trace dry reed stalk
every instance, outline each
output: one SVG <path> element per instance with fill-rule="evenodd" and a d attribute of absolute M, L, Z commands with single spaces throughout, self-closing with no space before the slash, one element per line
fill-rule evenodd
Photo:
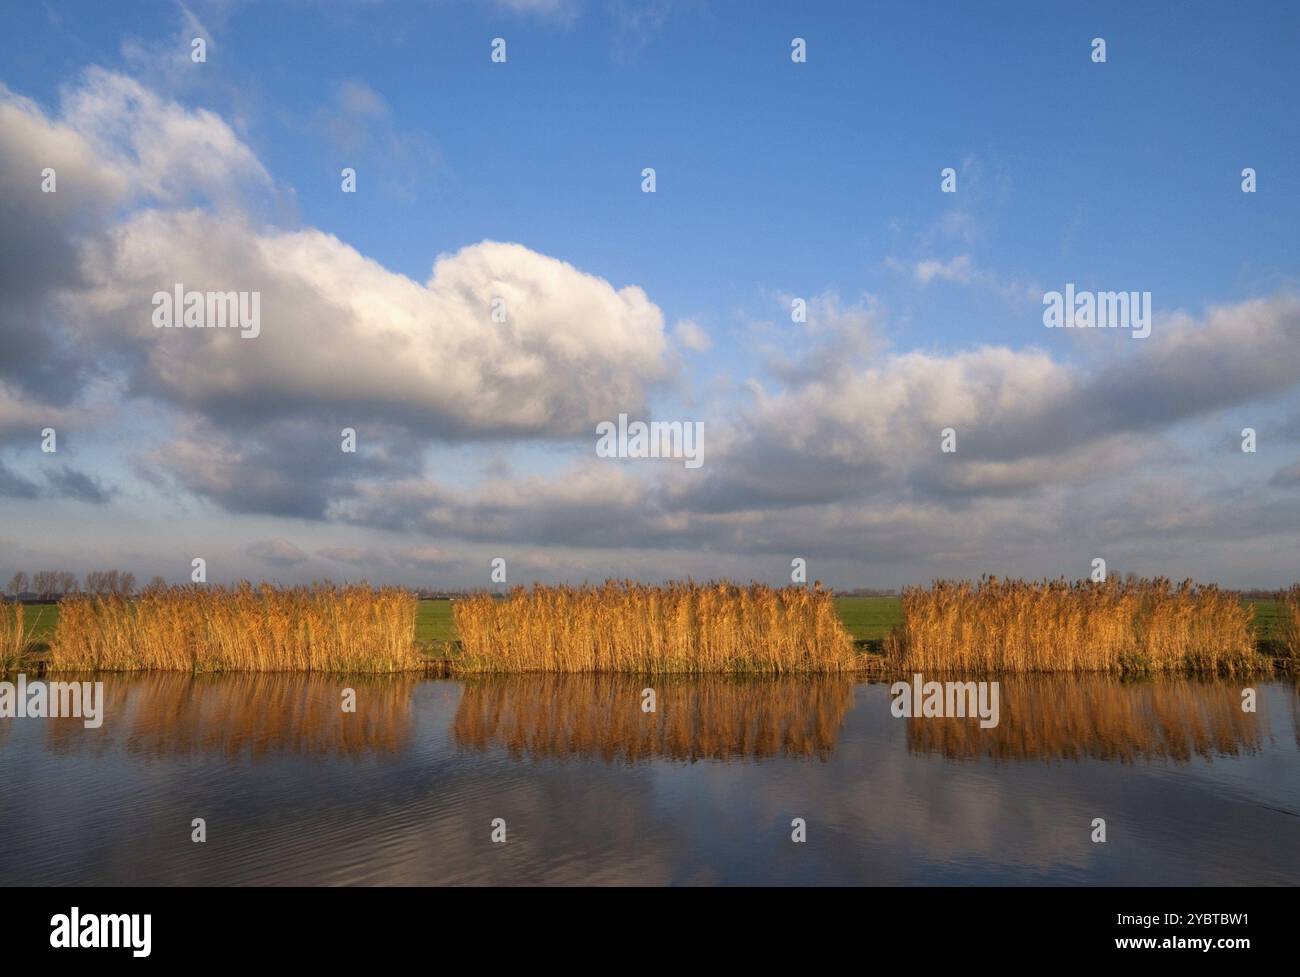
<path fill-rule="evenodd" d="M 926 672 L 1107 672 L 1182 671 L 1239 674 L 1268 669 L 1270 661 L 1256 652 L 1251 624 L 1253 608 L 1218 587 L 1185 582 L 1175 587 L 1166 578 L 1129 582 L 1004 581 L 989 576 L 978 583 L 938 581 L 929 589 L 906 588 L 902 595 L 903 628 L 887 642 L 887 652 L 898 668 Z"/>
<path fill-rule="evenodd" d="M 33 644 L 33 628 L 25 627 L 25 607 L 16 601 L 11 604 L 0 604 L 0 675 L 18 669 L 24 657 Z"/>
<path fill-rule="evenodd" d="M 248 671 L 393 672 L 420 668 L 423 663 L 414 645 L 415 595 L 402 589 L 318 584 L 310 587 L 282 588 L 244 583 L 234 587 L 172 587 L 149 590 L 133 600 L 116 596 L 67 598 L 61 604 L 59 621 L 51 645 L 50 669 L 90 671 L 173 670 L 197 672 Z"/>
<path fill-rule="evenodd" d="M 842 624 L 830 593 L 820 588 L 773 588 L 756 584 L 743 587 L 727 583 L 671 583 L 661 586 L 609 581 L 600 586 L 517 588 L 502 599 L 485 593 L 457 601 L 452 610 L 464 653 L 457 669 L 466 672 L 610 672 L 660 674 L 839 672 L 858 667 L 852 639 Z"/>
<path fill-rule="evenodd" d="M 1296 584 L 1281 594 L 1277 602 L 1277 621 L 1278 643 L 1283 653 L 1294 662 L 1300 662 L 1300 584 Z"/>

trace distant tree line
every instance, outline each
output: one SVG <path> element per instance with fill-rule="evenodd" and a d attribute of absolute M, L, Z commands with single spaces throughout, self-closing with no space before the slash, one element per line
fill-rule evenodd
<path fill-rule="evenodd" d="M 134 594 L 136 579 L 131 573 L 115 569 L 89 572 L 86 576 L 83 585 L 79 585 L 77 575 L 69 572 L 45 570 L 33 573 L 30 577 L 23 571 L 16 571 L 6 586 L 5 591 L 15 599 L 30 597 L 46 601 L 80 593 L 127 596 Z M 162 583 L 161 578 L 154 578 L 151 587 Z"/>

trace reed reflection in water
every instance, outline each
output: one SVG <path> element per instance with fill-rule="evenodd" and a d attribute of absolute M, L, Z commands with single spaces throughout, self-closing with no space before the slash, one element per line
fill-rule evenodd
<path fill-rule="evenodd" d="M 104 753 L 121 750 L 131 756 L 216 754 L 260 759 L 279 754 L 332 757 L 401 752 L 410 742 L 412 722 L 411 696 L 419 679 L 407 676 L 329 676 L 299 673 L 237 673 L 215 676 L 158 672 L 134 676 L 127 680 L 111 675 L 105 683 L 105 714 L 112 719 L 103 728 L 104 735 L 84 735 L 79 719 L 50 721 L 49 744 L 53 750 Z M 343 712 L 343 690 L 355 690 L 356 712 Z"/>
<path fill-rule="evenodd" d="M 1128 683 L 1096 676 L 1020 676 L 1004 680 L 999 727 L 979 732 L 978 722 L 895 719 L 888 682 L 853 684 L 843 677 L 709 680 L 534 675 L 457 681 L 260 674 L 202 676 L 105 674 L 105 721 L 97 730 L 70 719 L 0 721 L 0 884 L 521 884 L 622 883 L 1295 884 L 1300 876 L 1300 750 L 1295 742 L 1296 690 L 1292 682 L 1257 682 L 1259 714 L 1240 713 L 1241 682 L 1167 679 Z M 1118 827 L 1106 845 L 1091 844 L 1088 823 L 1098 813 Z M 508 845 L 494 844 L 487 828 L 499 816 L 511 827 Z M 808 818 L 808 842 L 790 843 L 791 818 Z M 339 693 L 356 688 L 357 713 L 342 713 Z M 208 819 L 207 843 L 190 839 L 194 817 Z M 642 688 L 656 689 L 656 713 L 641 712 Z"/>
<path fill-rule="evenodd" d="M 1242 682 L 1199 681 L 1165 676 L 1132 683 L 1101 675 L 1084 675 L 1064 681 L 1058 676 L 1010 676 L 1001 678 L 1001 719 L 998 726 L 982 730 L 975 720 L 934 718 L 908 721 L 907 748 L 915 753 L 935 753 L 951 759 L 1057 760 L 1089 758 L 1125 762 L 1160 759 L 1185 762 L 1196 756 L 1207 758 L 1257 753 L 1263 743 L 1258 713 L 1242 711 Z"/>
<path fill-rule="evenodd" d="M 533 675 L 467 680 L 452 730 L 458 747 L 474 750 L 504 748 L 512 757 L 538 759 L 574 757 L 631 762 L 659 758 L 688 761 L 737 758 L 758 759 L 780 756 L 827 759 L 834 751 L 839 731 L 853 703 L 853 682 L 846 678 L 829 677 L 649 679 L 597 674 Z M 655 690 L 655 712 L 642 711 L 643 690 Z"/>

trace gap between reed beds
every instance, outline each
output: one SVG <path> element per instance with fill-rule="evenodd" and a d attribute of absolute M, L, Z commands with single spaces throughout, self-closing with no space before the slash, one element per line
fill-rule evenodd
<path fill-rule="evenodd" d="M 1293 586 L 1279 596 L 1277 603 L 1277 619 L 1278 643 L 1282 653 L 1294 662 L 1300 662 L 1300 584 Z"/>
<path fill-rule="evenodd" d="M 319 584 L 308 587 L 284 588 L 243 584 L 233 587 L 170 587 L 146 591 L 133 601 L 118 596 L 65 598 L 50 649 L 49 667 L 54 670 L 123 671 L 152 669 L 200 672 L 251 671 L 391 672 L 418 669 L 424 664 L 413 641 L 417 598 L 405 589 Z"/>
<path fill-rule="evenodd" d="M 819 587 L 773 588 L 757 584 L 674 582 L 659 587 L 630 582 L 607 581 L 601 586 L 516 588 L 503 599 L 484 593 L 457 601 L 452 609 L 464 652 L 456 667 L 459 672 L 610 672 L 660 674 L 838 672 L 858 667 L 852 639 L 841 622 L 830 592 Z"/>
<path fill-rule="evenodd" d="M 928 589 L 906 588 L 901 596 L 903 627 L 886 642 L 886 655 L 901 669 L 928 672 L 1133 672 L 1178 671 L 1227 674 L 1247 673 L 1271 669 L 1271 659 L 1257 653 L 1251 624 L 1253 611 L 1230 592 L 1188 581 L 1175 586 L 1163 578 L 1125 582 L 1111 580 L 1104 583 L 1055 581 L 1031 582 L 984 577 L 978 584 L 941 580 Z"/>

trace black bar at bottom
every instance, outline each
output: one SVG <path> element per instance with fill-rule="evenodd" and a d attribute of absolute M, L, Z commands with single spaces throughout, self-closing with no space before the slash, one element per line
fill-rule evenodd
<path fill-rule="evenodd" d="M 2 889 L 5 961 L 124 967 L 196 964 L 218 969 L 270 963 L 365 965 L 414 953 L 434 966 L 470 955 L 484 966 L 515 959 L 536 964 L 694 965 L 699 958 L 774 963 L 773 950 L 860 952 L 865 965 L 888 957 L 903 965 L 949 961 L 966 965 L 1136 959 L 1186 961 L 1194 956 L 1228 965 L 1295 949 L 1294 891 L 1283 889 L 1125 888 L 956 888 L 615 890 L 474 888 L 84 888 L 12 889 Z"/>

